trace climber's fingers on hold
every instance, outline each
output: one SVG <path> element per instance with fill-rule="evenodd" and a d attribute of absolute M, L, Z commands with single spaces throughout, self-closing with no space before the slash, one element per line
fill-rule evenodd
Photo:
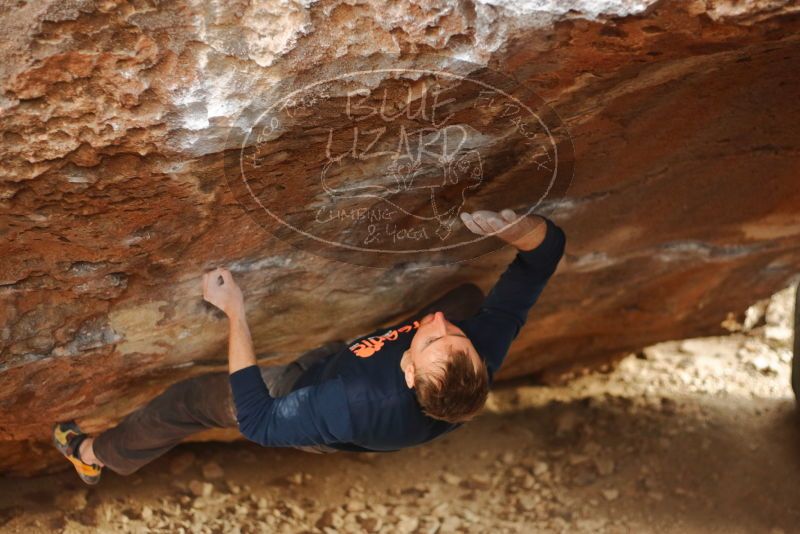
<path fill-rule="evenodd" d="M 484 235 L 484 233 L 480 226 L 477 225 L 470 213 L 465 212 L 461 212 L 460 216 L 465 226 L 472 232 L 479 235 Z"/>
<path fill-rule="evenodd" d="M 508 227 L 508 223 L 501 218 L 498 214 L 494 213 L 488 216 L 488 222 L 490 226 L 494 232 L 500 232 L 504 230 Z"/>
<path fill-rule="evenodd" d="M 491 232 L 491 229 L 487 227 L 485 221 L 482 216 L 479 212 L 474 212 L 469 214 L 470 220 L 474 228 L 472 231 L 477 234 L 484 236 Z"/>
<path fill-rule="evenodd" d="M 211 295 L 219 293 L 219 287 L 226 285 L 230 288 L 233 284 L 232 276 L 229 270 L 222 268 L 216 268 L 203 274 L 202 284 L 203 286 L 203 296 L 207 301 Z"/>
<path fill-rule="evenodd" d="M 530 231 L 531 229 L 523 217 L 519 216 L 511 209 L 505 209 L 498 213 L 487 210 L 479 210 L 471 213 L 467 212 L 462 212 L 460 216 L 466 227 L 475 234 L 486 236 L 487 235 L 495 235 L 508 242 L 513 241 Z"/>
<path fill-rule="evenodd" d="M 511 223 L 517 220 L 516 214 L 511 210 L 504 210 L 500 213 L 487 210 L 479 210 L 471 213 L 464 212 L 460 216 L 469 230 L 479 235 L 493 235 L 507 232 Z"/>
<path fill-rule="evenodd" d="M 511 223 L 515 222 L 518 218 L 514 211 L 510 209 L 505 209 L 500 212 L 500 214 L 506 222 Z"/>
<path fill-rule="evenodd" d="M 473 213 L 473 218 L 477 224 L 477 225 L 481 227 L 485 235 L 489 235 L 494 234 L 504 229 L 507 225 L 496 212 L 485 210 L 480 210 Z"/>

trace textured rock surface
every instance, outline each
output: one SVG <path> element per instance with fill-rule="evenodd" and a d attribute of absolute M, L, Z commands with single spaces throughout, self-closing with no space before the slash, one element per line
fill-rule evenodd
<path fill-rule="evenodd" d="M 224 364 L 226 325 L 201 305 L 199 282 L 202 271 L 224 263 L 236 271 L 249 298 L 249 315 L 257 350 L 281 362 L 327 339 L 352 337 L 418 306 L 447 286 L 468 279 L 487 287 L 513 254 L 509 249 L 465 263 L 442 266 L 400 262 L 390 269 L 375 269 L 324 259 L 278 241 L 246 215 L 228 188 L 222 168 L 223 133 L 254 92 L 311 66 L 329 65 L 342 56 L 381 53 L 423 56 L 433 51 L 481 63 L 510 74 L 551 104 L 570 131 L 575 152 L 575 179 L 563 199 L 548 207 L 570 237 L 566 258 L 512 352 L 502 377 L 559 372 L 574 365 L 602 362 L 660 340 L 720 333 L 724 317 L 784 286 L 800 267 L 800 100 L 800 13 L 794 1 L 651 2 L 641 1 L 512 2 L 483 0 L 454 6 L 449 2 L 223 2 L 191 3 L 41 2 L 2 8 L 0 23 L 7 38 L 0 46 L 0 125 L 3 165 L 0 169 L 0 349 L 0 470 L 27 474 L 54 464 L 46 439 L 51 422 L 75 416 L 90 430 L 103 429 L 177 379 Z"/>

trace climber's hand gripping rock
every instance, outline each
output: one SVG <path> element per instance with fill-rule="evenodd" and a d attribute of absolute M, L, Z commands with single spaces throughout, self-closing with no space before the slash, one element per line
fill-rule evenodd
<path fill-rule="evenodd" d="M 230 318 L 240 314 L 244 308 L 243 296 L 241 290 L 234 280 L 231 273 L 228 269 L 218 268 L 203 274 L 203 296 L 206 301 L 212 304 L 221 310 Z"/>
<path fill-rule="evenodd" d="M 475 234 L 483 236 L 493 235 L 523 251 L 535 249 L 543 241 L 546 231 L 546 225 L 544 219 L 535 215 L 519 216 L 512 210 L 506 209 L 498 213 L 493 211 L 481 210 L 471 212 L 462 212 L 460 216 L 466 227 Z"/>

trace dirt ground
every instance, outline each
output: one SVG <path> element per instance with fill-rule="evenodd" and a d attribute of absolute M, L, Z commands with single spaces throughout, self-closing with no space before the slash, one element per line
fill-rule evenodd
<path fill-rule="evenodd" d="M 106 472 L 100 485 L 89 489 L 70 471 L 34 479 L 0 480 L 0 532 L 349 532 L 426 533 L 473 532 L 551 532 L 782 533 L 800 532 L 800 422 L 789 384 L 793 290 L 788 289 L 750 309 L 744 325 L 725 323 L 737 332 L 727 337 L 666 342 L 625 359 L 612 373 L 582 376 L 562 387 L 544 387 L 529 383 L 510 384 L 494 391 L 486 411 L 475 421 L 442 439 L 422 447 L 391 454 L 350 454 L 316 455 L 290 450 L 264 449 L 249 443 L 184 445 L 129 478 Z"/>

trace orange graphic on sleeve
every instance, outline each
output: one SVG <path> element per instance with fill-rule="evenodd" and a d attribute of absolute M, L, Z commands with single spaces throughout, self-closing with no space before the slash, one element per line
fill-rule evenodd
<path fill-rule="evenodd" d="M 412 324 L 404 325 L 396 329 L 392 329 L 381 335 L 377 336 L 373 336 L 359 340 L 359 342 L 352 345 L 349 348 L 356 356 L 364 358 L 370 357 L 381 350 L 387 341 L 396 341 L 401 333 L 407 333 L 419 327 L 419 322 L 415 320 Z"/>

